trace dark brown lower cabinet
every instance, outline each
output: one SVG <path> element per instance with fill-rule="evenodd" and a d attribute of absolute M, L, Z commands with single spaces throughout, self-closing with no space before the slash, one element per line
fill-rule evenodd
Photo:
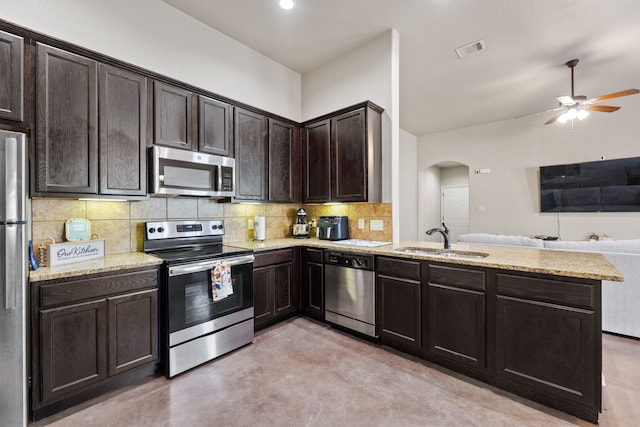
<path fill-rule="evenodd" d="M 324 320 L 324 280 L 323 249 L 302 248 L 301 275 L 302 305 L 305 314 L 318 320 Z"/>
<path fill-rule="evenodd" d="M 425 359 L 524 397 L 597 424 L 601 408 L 602 378 L 601 281 L 438 262 L 378 256 L 377 268 L 378 316 L 380 342 L 402 351 L 418 355 Z"/>
<path fill-rule="evenodd" d="M 487 368 L 486 361 L 486 329 L 485 292 L 486 284 L 484 271 L 458 267 L 430 264 L 428 270 L 427 293 L 427 316 L 425 317 L 426 353 L 429 358 L 442 362 L 448 366 L 459 366 L 465 370 L 469 369 L 483 371 Z"/>
<path fill-rule="evenodd" d="M 31 283 L 31 311 L 32 333 L 31 344 L 32 416 L 34 421 L 154 373 L 158 357 L 157 340 L 157 268 L 120 271 L 116 274 L 99 274 Z"/>
<path fill-rule="evenodd" d="M 497 287 L 495 348 L 497 381 L 502 387 L 542 403 L 576 415 L 595 423 L 601 408 L 601 357 L 600 282 L 585 283 L 517 276 L 512 274 L 498 274 L 496 278 Z"/>
<path fill-rule="evenodd" d="M 253 279 L 254 283 L 254 298 L 255 328 L 259 329 L 277 322 L 296 313 L 300 307 L 299 277 L 298 272 L 299 248 L 292 248 L 255 254 Z"/>
<path fill-rule="evenodd" d="M 406 260 L 383 257 L 378 257 L 377 264 L 377 294 L 378 316 L 377 320 L 379 337 L 382 343 L 413 354 L 419 354 L 422 347 L 422 328 L 421 323 L 422 315 L 421 262 L 417 261 Z"/>

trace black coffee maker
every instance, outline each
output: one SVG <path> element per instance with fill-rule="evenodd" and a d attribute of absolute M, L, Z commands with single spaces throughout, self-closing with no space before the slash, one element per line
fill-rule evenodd
<path fill-rule="evenodd" d="M 297 219 L 296 224 L 293 225 L 293 238 L 310 238 L 310 227 L 306 220 L 306 211 L 301 207 L 296 213 Z"/>

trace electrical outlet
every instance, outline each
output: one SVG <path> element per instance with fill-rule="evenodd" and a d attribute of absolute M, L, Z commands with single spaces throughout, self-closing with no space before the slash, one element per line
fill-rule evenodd
<path fill-rule="evenodd" d="M 364 219 L 360 218 L 359 220 L 358 218 L 358 228 L 360 229 L 364 229 L 365 227 L 365 223 Z"/>
<path fill-rule="evenodd" d="M 370 230 L 377 231 L 382 231 L 383 229 L 383 220 L 371 220 L 370 223 Z"/>
<path fill-rule="evenodd" d="M 249 230 L 253 230 L 254 228 L 254 221 L 253 219 L 249 219 L 248 222 L 248 228 Z"/>

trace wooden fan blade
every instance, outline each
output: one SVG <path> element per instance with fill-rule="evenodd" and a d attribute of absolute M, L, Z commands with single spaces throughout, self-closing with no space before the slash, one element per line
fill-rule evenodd
<path fill-rule="evenodd" d="M 628 89 L 626 90 L 617 92 L 605 95 L 589 100 L 589 102 L 593 102 L 596 103 L 611 99 L 627 96 L 636 94 L 640 93 L 640 90 L 636 89 Z"/>
<path fill-rule="evenodd" d="M 614 112 L 620 109 L 622 107 L 616 106 L 596 105 L 586 105 L 582 107 L 584 108 L 591 111 L 606 112 L 611 113 L 609 112 Z"/>
<path fill-rule="evenodd" d="M 576 104 L 575 100 L 570 96 L 558 96 L 560 97 L 556 97 L 556 98 L 562 105 L 569 106 Z"/>
<path fill-rule="evenodd" d="M 557 121 L 559 117 L 563 114 L 564 114 L 564 111 L 554 116 L 546 122 L 543 124 L 546 125 L 551 124 Z"/>

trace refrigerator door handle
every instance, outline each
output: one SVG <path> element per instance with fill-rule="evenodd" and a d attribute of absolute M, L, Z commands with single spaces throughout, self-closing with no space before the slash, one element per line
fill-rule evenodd
<path fill-rule="evenodd" d="M 4 205 L 5 209 L 4 216 L 4 221 L 10 222 L 17 221 L 22 219 L 23 212 L 19 212 L 20 208 L 20 201 L 23 195 L 19 193 L 22 184 L 18 178 L 20 165 L 17 159 L 19 159 L 18 148 L 18 140 L 14 137 L 7 137 L 5 140 L 5 156 L 4 160 L 5 178 L 5 198 Z"/>
<path fill-rule="evenodd" d="M 24 225 L 8 224 L 5 227 L 5 237 L 4 241 L 5 247 L 5 264 L 4 268 L 5 274 L 5 309 L 9 310 L 17 308 L 18 303 L 17 298 L 18 296 L 17 287 L 22 285 L 22 278 L 18 277 L 21 273 L 22 269 L 17 267 L 21 265 L 20 254 L 23 253 L 19 243 L 22 240 L 20 235 Z"/>

